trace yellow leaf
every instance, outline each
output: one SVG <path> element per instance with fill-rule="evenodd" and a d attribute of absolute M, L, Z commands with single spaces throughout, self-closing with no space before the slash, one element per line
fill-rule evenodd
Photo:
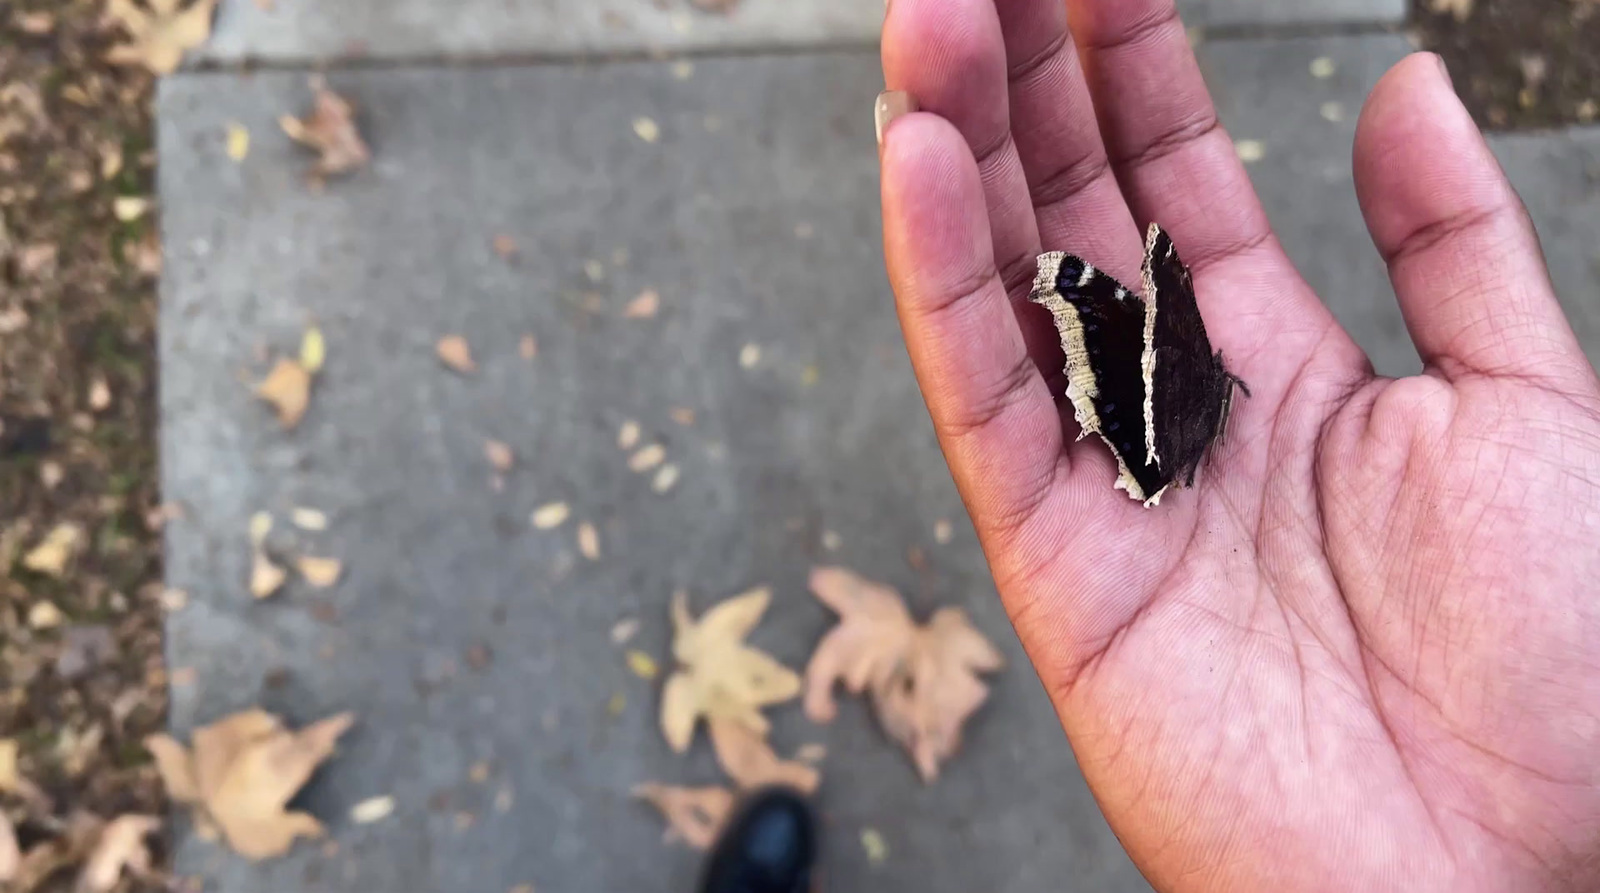
<path fill-rule="evenodd" d="M 275 408 L 282 428 L 292 429 L 300 423 L 308 407 L 312 380 L 311 374 L 295 360 L 280 358 L 268 375 L 256 388 L 256 395 Z"/>
<path fill-rule="evenodd" d="M 228 124 L 226 130 L 226 152 L 228 157 L 235 162 L 242 162 L 248 155 L 250 147 L 250 134 L 247 128 L 236 122 Z"/>
<path fill-rule="evenodd" d="M 653 680 L 659 673 L 658 663 L 648 654 L 639 650 L 629 650 L 626 655 L 627 664 L 631 672 L 642 679 Z"/>
<path fill-rule="evenodd" d="M 144 216 L 149 206 L 149 200 L 143 197 L 127 196 L 118 196 L 113 201 L 113 212 L 116 219 L 122 222 L 130 222 Z"/>
<path fill-rule="evenodd" d="M 71 522 L 64 522 L 55 526 L 46 537 L 23 557 L 23 566 L 28 570 L 56 578 L 63 578 L 68 566 L 83 544 L 84 532 L 80 526 Z"/>
<path fill-rule="evenodd" d="M 448 367 L 461 374 L 473 374 L 477 368 L 472 356 L 470 346 L 465 338 L 459 335 L 447 335 L 439 340 L 436 346 L 436 352 L 440 360 Z"/>
<path fill-rule="evenodd" d="M 300 365 L 307 373 L 314 375 L 321 371 L 325 363 L 326 357 L 326 345 L 324 336 L 320 328 L 310 327 L 305 332 L 302 338 L 300 350 Z"/>
<path fill-rule="evenodd" d="M 660 723 L 668 745 L 681 754 L 689 746 L 697 720 L 702 717 L 722 717 L 738 722 L 763 735 L 770 726 L 760 708 L 795 698 L 801 690 L 800 677 L 770 656 L 745 644 L 742 639 L 756 626 L 770 601 L 770 592 L 763 587 L 718 604 L 697 621 L 688 612 L 686 593 L 674 593 L 672 608 L 674 658 L 680 666 L 664 686 Z"/>
<path fill-rule="evenodd" d="M 328 588 L 336 584 L 342 574 L 342 563 L 337 559 L 303 556 L 296 559 L 296 568 L 303 578 L 313 587 L 319 589 Z"/>
<path fill-rule="evenodd" d="M 107 0 L 106 15 L 121 25 L 131 40 L 112 47 L 106 58 L 114 64 L 139 64 L 158 74 L 170 74 L 178 68 L 186 51 L 199 46 L 209 38 L 217 0 L 197 0 L 186 9 L 179 10 L 178 3 L 167 0 L 151 3 L 148 10 L 129 0 Z"/>
<path fill-rule="evenodd" d="M 861 831 L 860 838 L 863 848 L 870 864 L 877 865 L 885 861 L 888 854 L 888 846 L 882 834 L 876 828 L 868 827 Z"/>

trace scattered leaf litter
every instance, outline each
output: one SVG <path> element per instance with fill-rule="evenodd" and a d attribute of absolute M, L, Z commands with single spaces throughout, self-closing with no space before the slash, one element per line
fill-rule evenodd
<path fill-rule="evenodd" d="M 661 467 L 654 476 L 651 485 L 653 492 L 660 494 L 664 494 L 671 490 L 679 480 L 680 474 L 678 466 L 674 464 L 666 464 Z"/>
<path fill-rule="evenodd" d="M 635 422 L 630 420 L 622 423 L 618 433 L 617 444 L 620 449 L 627 450 L 633 449 L 639 441 L 641 436 L 641 427 Z"/>
<path fill-rule="evenodd" d="M 639 631 L 641 624 L 638 618 L 628 617 L 620 620 L 613 626 L 610 632 L 610 637 L 613 643 L 619 645 L 625 644 L 633 639 Z"/>
<path fill-rule="evenodd" d="M 627 304 L 624 310 L 624 317 L 631 319 L 646 319 L 655 317 L 659 311 L 660 298 L 658 292 L 653 289 L 648 289 Z"/>
<path fill-rule="evenodd" d="M 649 802 L 667 819 L 668 827 L 663 839 L 669 843 L 679 839 L 695 850 L 707 850 L 715 841 L 718 833 L 730 814 L 735 803 L 734 795 L 730 790 L 720 787 L 685 788 L 650 783 L 637 786 L 632 790 L 635 797 Z"/>
<path fill-rule="evenodd" d="M 302 120 L 286 114 L 279 118 L 280 127 L 292 139 L 316 151 L 319 156 L 310 171 L 315 183 L 329 177 L 347 173 L 366 165 L 371 159 L 370 151 L 356 126 L 354 108 L 347 100 L 327 87 L 322 78 L 314 77 L 311 82 L 314 98 L 312 114 Z"/>
<path fill-rule="evenodd" d="M 630 457 L 628 464 L 630 470 L 637 473 L 648 471 L 660 465 L 665 457 L 665 448 L 659 444 L 651 444 L 641 449 Z"/>
<path fill-rule="evenodd" d="M 597 530 L 592 523 L 583 522 L 578 525 L 577 532 L 577 542 L 580 553 L 587 559 L 591 561 L 598 561 L 601 556 L 599 536 Z"/>
<path fill-rule="evenodd" d="M 226 153 L 230 160 L 236 162 L 242 162 L 247 158 L 250 147 L 250 132 L 242 123 L 230 122 L 227 126 L 225 131 Z"/>
<path fill-rule="evenodd" d="M 1257 140 L 1238 140 L 1235 144 L 1236 153 L 1239 159 L 1247 164 L 1255 163 L 1261 161 L 1265 155 L 1265 148 L 1263 143 Z"/>
<path fill-rule="evenodd" d="M 129 0 L 107 0 L 106 17 L 120 25 L 130 38 L 128 42 L 114 45 L 107 54 L 107 60 L 118 65 L 141 65 L 157 74 L 170 74 L 178 68 L 186 51 L 198 47 L 209 38 L 217 0 L 197 0 L 186 8 L 180 8 L 183 0 L 148 0 L 147 6 L 142 7 Z"/>
<path fill-rule="evenodd" d="M 841 621 L 822 638 L 806 669 L 805 713 L 816 723 L 832 722 L 837 710 L 831 689 L 840 682 L 852 693 L 869 695 L 877 718 L 886 734 L 906 750 L 926 783 L 937 779 L 940 765 L 958 752 L 962 726 L 987 698 L 988 689 L 978 675 L 1000 670 L 1004 657 L 970 622 L 962 609 L 949 607 L 936 611 L 925 625 L 916 625 L 897 592 L 842 568 L 816 568 L 809 583 L 815 596 L 838 614 Z"/>
<path fill-rule="evenodd" d="M 740 352 L 739 359 L 739 363 L 741 367 L 747 370 L 755 368 L 760 362 L 762 353 L 760 346 L 754 343 L 750 343 L 743 346 Z"/>
<path fill-rule="evenodd" d="M 568 518 L 571 510 L 566 502 L 553 502 L 541 506 L 534 511 L 531 517 L 531 523 L 537 530 L 549 530 L 561 526 Z"/>
<path fill-rule="evenodd" d="M 477 369 L 469 344 L 465 337 L 457 334 L 443 336 L 436 344 L 436 353 L 441 362 L 457 373 L 465 375 L 475 373 Z"/>
<path fill-rule="evenodd" d="M 322 763 L 333 754 L 336 742 L 354 723 L 352 714 L 338 714 L 295 731 L 288 730 L 278 718 L 257 708 L 230 715 L 194 732 L 191 750 L 163 733 L 145 739 L 170 798 L 194 808 L 197 819 L 217 827 L 233 851 L 254 861 L 284 855 L 297 837 L 320 838 L 325 832 L 321 823 L 308 813 L 284 811 L 288 803 Z"/>
<path fill-rule="evenodd" d="M 1310 61 L 1309 70 L 1313 77 L 1320 80 L 1331 78 L 1337 71 L 1336 62 L 1329 56 L 1319 56 Z"/>
<path fill-rule="evenodd" d="M 639 139 L 647 143 L 656 143 L 660 136 L 660 127 L 652 118 L 642 116 L 634 119 L 632 126 L 634 132 Z"/>
<path fill-rule="evenodd" d="M 486 459 L 495 470 L 502 473 L 510 472 L 515 464 L 515 453 L 509 445 L 501 441 L 491 439 L 486 441 L 484 449 Z"/>
<path fill-rule="evenodd" d="M 626 658 L 630 671 L 640 678 L 646 680 L 654 680 L 659 674 L 659 666 L 652 656 L 642 651 L 636 649 L 627 651 Z"/>
<path fill-rule="evenodd" d="M 700 717 L 720 717 L 740 722 L 763 736 L 770 727 L 760 708 L 794 699 L 800 692 L 800 678 L 773 658 L 743 642 L 771 603 L 771 592 L 763 586 L 717 604 L 697 620 L 689 612 L 686 592 L 675 592 L 672 600 L 673 654 L 679 666 L 664 685 L 660 717 L 664 738 L 676 753 L 686 752 Z"/>
<path fill-rule="evenodd" d="M 296 568 L 302 577 L 314 588 L 325 589 L 334 586 L 338 581 L 342 573 L 342 562 L 337 559 L 318 557 L 303 556 L 296 559 Z"/>
<path fill-rule="evenodd" d="M 395 807 L 395 802 L 392 796 L 385 795 L 370 798 L 357 803 L 350 811 L 350 820 L 356 824 L 370 824 L 378 822 L 393 814 Z"/>
<path fill-rule="evenodd" d="M 306 507 L 297 507 L 292 509 L 290 515 L 291 523 L 300 529 L 312 532 L 322 532 L 328 528 L 328 519 L 325 513 L 317 509 Z"/>

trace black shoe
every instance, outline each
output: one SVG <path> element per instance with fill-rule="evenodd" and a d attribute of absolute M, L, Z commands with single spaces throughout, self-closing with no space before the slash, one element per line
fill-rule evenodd
<path fill-rule="evenodd" d="M 768 788 L 749 795 L 720 835 L 712 851 L 699 888 L 700 893 L 809 893 L 813 865 L 817 852 L 815 821 L 807 801 L 796 792 L 786 788 Z"/>

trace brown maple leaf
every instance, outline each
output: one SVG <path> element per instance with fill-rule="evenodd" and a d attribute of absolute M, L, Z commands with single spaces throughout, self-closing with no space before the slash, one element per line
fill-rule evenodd
<path fill-rule="evenodd" d="M 172 800 L 196 807 L 197 817 L 215 824 L 235 851 L 253 861 L 286 854 L 297 837 L 319 838 L 325 832 L 321 824 L 308 813 L 285 811 L 289 801 L 333 751 L 337 740 L 355 721 L 346 712 L 320 721 L 295 732 L 287 729 L 277 717 L 256 708 L 231 715 L 194 732 L 192 752 L 167 735 L 157 734 L 145 740 Z"/>
<path fill-rule="evenodd" d="M 106 58 L 114 64 L 139 64 L 158 74 L 170 74 L 178 68 L 186 51 L 202 44 L 209 38 L 217 0 L 197 0 L 186 9 L 180 9 L 182 0 L 147 0 L 148 9 L 140 7 L 130 0 L 107 0 L 106 16 L 129 34 L 130 42 L 114 45 Z"/>
<path fill-rule="evenodd" d="M 799 677 L 770 656 L 747 645 L 743 640 L 759 621 L 770 602 L 770 591 L 762 588 L 725 600 L 696 620 L 689 613 L 686 593 L 675 593 L 671 609 L 674 629 L 673 654 L 680 667 L 664 684 L 660 721 L 664 736 L 674 751 L 681 753 L 688 749 L 699 717 L 719 717 L 738 722 L 763 737 L 770 727 L 760 708 L 796 698 L 801 688 Z"/>
<path fill-rule="evenodd" d="M 838 614 L 841 620 L 819 643 L 806 669 L 805 711 L 816 723 L 830 722 L 837 713 L 831 690 L 837 681 L 852 693 L 869 695 L 881 727 L 908 752 L 925 782 L 936 780 L 940 765 L 959 749 L 962 726 L 987 697 L 988 689 L 977 674 L 1001 669 L 1003 657 L 957 607 L 938 610 L 924 627 L 916 625 L 897 592 L 842 568 L 816 568 L 809 583 L 815 595 Z"/>
<path fill-rule="evenodd" d="M 742 723 L 728 718 L 713 716 L 708 721 L 710 735 L 718 762 L 728 776 L 742 789 L 751 790 L 770 785 L 783 785 L 809 795 L 815 792 L 820 782 L 820 773 L 816 768 L 801 762 L 780 760 L 764 737 Z"/>
<path fill-rule="evenodd" d="M 313 181 L 319 183 L 328 177 L 346 173 L 366 165 L 371 159 L 370 151 L 356 126 L 354 106 L 327 87 L 319 77 L 310 83 L 315 96 L 312 114 L 302 120 L 286 114 L 279 118 L 280 126 L 289 137 L 319 152 L 319 157 L 310 170 Z"/>

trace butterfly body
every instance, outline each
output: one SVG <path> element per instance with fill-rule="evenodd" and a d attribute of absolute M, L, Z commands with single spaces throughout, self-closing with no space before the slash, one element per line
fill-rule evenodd
<path fill-rule="evenodd" d="M 1066 357 L 1067 391 L 1083 434 L 1097 434 L 1110 448 L 1118 464 L 1117 487 L 1148 506 L 1156 505 L 1170 485 L 1192 486 L 1199 465 L 1226 426 L 1235 387 L 1244 383 L 1227 371 L 1220 353 L 1213 351 L 1199 312 L 1190 276 L 1166 233 L 1152 223 L 1147 237 L 1142 298 L 1082 258 L 1058 252 L 1042 255 L 1031 299 L 1052 311 Z"/>

